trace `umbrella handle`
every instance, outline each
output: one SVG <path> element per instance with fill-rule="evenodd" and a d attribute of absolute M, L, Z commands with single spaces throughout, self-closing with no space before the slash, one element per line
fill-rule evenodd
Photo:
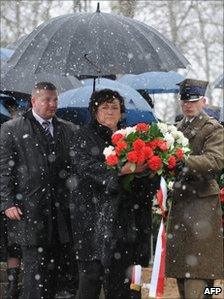
<path fill-rule="evenodd" d="M 97 64 L 93 62 L 86 56 L 89 54 L 84 54 L 84 58 L 86 59 L 89 64 L 93 66 L 93 69 L 94 67 L 96 71 L 100 74 L 101 72 L 101 68 L 100 70 L 99 66 L 95 65 Z"/>

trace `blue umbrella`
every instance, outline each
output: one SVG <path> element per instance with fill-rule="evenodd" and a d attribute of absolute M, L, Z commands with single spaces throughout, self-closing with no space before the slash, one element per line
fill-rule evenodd
<path fill-rule="evenodd" d="M 12 55 L 14 52 L 14 50 L 6 48 L 0 48 L 0 59 L 1 61 L 5 61 L 9 59 Z"/>
<path fill-rule="evenodd" d="M 177 85 L 176 84 L 184 80 L 185 78 L 181 75 L 175 72 L 171 71 L 169 72 L 150 72 L 144 73 L 137 75 L 127 74 L 121 77 L 118 81 L 121 83 L 128 85 L 137 90 L 147 90 L 148 92 L 153 94 L 158 93 L 178 93 L 179 91 L 179 86 Z"/>
<path fill-rule="evenodd" d="M 10 96 L 0 93 L 0 124 L 1 124 L 6 121 L 10 119 L 10 113 L 8 109 L 6 108 L 4 104 L 5 100 L 11 98 Z"/>
<path fill-rule="evenodd" d="M 105 79 L 100 79 L 103 81 L 99 83 L 96 81 L 96 90 L 107 88 L 118 91 L 124 98 L 125 102 L 126 111 L 125 116 L 123 122 L 124 125 L 133 125 L 139 122 L 145 122 L 150 123 L 156 120 L 151 108 L 142 96 L 138 92 L 133 89 L 118 82 L 113 81 Z M 86 123 L 90 120 L 90 115 L 88 110 L 89 100 L 93 90 L 92 83 L 92 79 L 85 83 L 87 86 L 78 89 L 70 90 L 60 94 L 59 99 L 58 110 L 57 114 L 61 117 L 70 120 L 79 125 L 82 125 Z"/>
<path fill-rule="evenodd" d="M 215 80 L 214 84 L 214 88 L 218 88 L 223 89 L 224 87 L 224 73 L 222 74 Z"/>
<path fill-rule="evenodd" d="M 209 116 L 214 118 L 219 121 L 220 117 L 220 107 L 213 107 L 212 106 L 204 108 L 204 110 Z"/>

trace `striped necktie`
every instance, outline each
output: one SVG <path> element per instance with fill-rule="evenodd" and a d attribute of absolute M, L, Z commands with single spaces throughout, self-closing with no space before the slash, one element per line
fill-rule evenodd
<path fill-rule="evenodd" d="M 50 130 L 50 121 L 44 121 L 42 124 L 42 125 L 44 129 L 45 135 L 49 137 L 52 137 Z"/>

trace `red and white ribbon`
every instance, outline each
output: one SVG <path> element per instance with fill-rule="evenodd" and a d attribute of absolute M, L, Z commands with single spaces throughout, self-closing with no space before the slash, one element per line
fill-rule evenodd
<path fill-rule="evenodd" d="M 142 282 L 141 279 L 142 273 L 142 269 L 141 265 L 136 265 L 132 267 L 132 272 L 131 283 L 130 288 L 134 290 L 139 291 L 141 290 L 141 286 Z"/>
<path fill-rule="evenodd" d="M 150 284 L 147 284 L 147 288 L 149 288 L 149 298 L 159 298 L 163 297 L 164 289 L 165 266 L 166 244 L 166 235 L 164 223 L 163 218 L 162 218 L 159 231 L 157 238 L 156 248 Z M 162 216 L 165 218 L 167 210 L 166 204 L 167 196 L 167 186 L 166 182 L 162 176 L 160 183 L 160 188 L 156 195 L 156 202 L 159 207 L 161 211 Z M 131 289 L 140 290 L 142 284 L 141 277 L 142 268 L 140 265 L 136 265 L 132 267 Z"/>
<path fill-rule="evenodd" d="M 162 218 L 159 231 L 157 238 L 157 240 L 154 260 L 150 285 L 149 298 L 159 298 L 163 297 L 164 287 L 165 267 L 166 245 L 166 235 L 164 223 Z M 167 209 L 166 205 L 167 195 L 167 185 L 163 177 L 161 177 L 160 186 L 160 190 L 157 191 L 156 198 L 157 202 L 162 212 L 162 216 L 163 214 L 164 216 Z"/>

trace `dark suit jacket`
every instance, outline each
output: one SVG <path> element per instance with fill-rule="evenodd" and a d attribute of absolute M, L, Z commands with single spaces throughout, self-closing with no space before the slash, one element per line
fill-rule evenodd
<path fill-rule="evenodd" d="M 4 123 L 1 128 L 0 162 L 1 172 L 0 176 L 1 180 L 0 188 L 1 202 L 1 210 L 3 211 L 10 207 L 15 206 L 20 207 L 23 213 L 21 221 L 12 220 L 8 220 L 8 233 L 9 243 L 16 243 L 22 245 L 43 245 L 52 244 L 52 237 L 53 227 L 55 224 L 53 219 L 56 215 L 59 232 L 59 236 L 62 242 L 68 242 L 68 232 L 65 219 L 68 209 L 68 200 L 70 192 L 69 178 L 71 177 L 70 169 L 70 140 L 75 128 L 73 124 L 57 118 L 53 117 L 54 133 L 54 138 L 49 139 L 44 133 L 42 126 L 34 119 L 31 110 L 22 116 L 16 119 Z"/>

